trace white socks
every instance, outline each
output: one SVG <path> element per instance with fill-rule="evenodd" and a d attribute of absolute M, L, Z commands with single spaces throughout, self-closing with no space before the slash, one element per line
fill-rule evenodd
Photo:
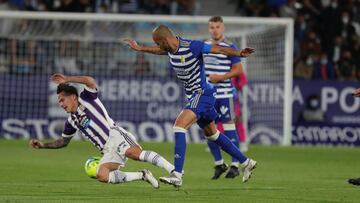
<path fill-rule="evenodd" d="M 164 169 L 169 173 L 173 170 L 174 170 L 174 166 L 161 156 L 158 154 L 156 152 L 143 150 L 138 158 L 142 161 L 150 163 Z"/>
<path fill-rule="evenodd" d="M 136 180 L 142 180 L 143 176 L 143 173 L 141 172 L 123 172 L 119 170 L 114 170 L 114 171 L 109 172 L 108 183 L 112 183 L 114 184 L 128 182 Z"/>

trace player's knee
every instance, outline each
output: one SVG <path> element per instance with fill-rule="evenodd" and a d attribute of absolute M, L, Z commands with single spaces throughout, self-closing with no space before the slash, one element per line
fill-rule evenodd
<path fill-rule="evenodd" d="M 106 163 L 105 164 L 101 164 L 98 169 L 96 175 L 96 179 L 100 182 L 102 182 L 107 183 L 109 179 L 109 176 L 110 170 Z"/>
<path fill-rule="evenodd" d="M 125 155 L 127 157 L 134 160 L 139 160 L 140 155 L 142 151 L 142 149 L 138 146 L 133 146 L 126 150 Z"/>

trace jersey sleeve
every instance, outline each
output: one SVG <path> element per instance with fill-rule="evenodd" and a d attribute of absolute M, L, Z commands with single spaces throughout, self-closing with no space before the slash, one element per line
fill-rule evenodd
<path fill-rule="evenodd" d="M 70 118 L 70 117 L 66 120 L 62 134 L 62 137 L 73 137 L 75 134 L 77 130 L 78 129 L 76 129 L 74 124 L 72 124 L 72 122 Z"/>
<path fill-rule="evenodd" d="M 97 97 L 98 99 L 98 91 L 97 89 L 93 89 L 86 86 L 85 86 L 84 90 L 80 93 L 80 98 L 84 100 L 84 101 L 95 100 Z"/>
<path fill-rule="evenodd" d="M 232 65 L 237 63 L 241 62 L 241 58 L 238 56 L 229 56 L 229 58 L 231 62 Z M 234 44 L 233 43 L 230 47 L 237 50 L 241 50 Z"/>
<path fill-rule="evenodd" d="M 197 40 L 193 40 L 192 42 L 191 40 L 190 48 L 192 52 L 195 56 L 198 56 L 203 53 L 209 53 L 211 49 L 211 44 L 207 44 L 202 41 Z"/>

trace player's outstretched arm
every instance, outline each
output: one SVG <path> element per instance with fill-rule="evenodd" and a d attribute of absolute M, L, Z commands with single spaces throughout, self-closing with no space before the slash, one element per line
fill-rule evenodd
<path fill-rule="evenodd" d="M 56 73 L 52 75 L 50 79 L 54 82 L 58 84 L 64 83 L 68 83 L 70 82 L 83 84 L 89 87 L 89 88 L 96 89 L 96 83 L 95 79 L 89 76 L 68 76 L 58 73 Z"/>
<path fill-rule="evenodd" d="M 229 47 L 223 47 L 215 45 L 214 44 L 211 48 L 210 53 L 221 54 L 227 55 L 228 56 L 232 56 L 247 57 L 251 55 L 251 54 L 255 52 L 255 49 L 253 48 L 245 48 L 241 50 L 240 51 Z"/>
<path fill-rule="evenodd" d="M 163 50 L 158 46 L 157 45 L 153 46 L 142 46 L 138 45 L 138 44 L 134 39 L 126 38 L 127 39 L 123 39 L 123 43 L 124 42 L 132 49 L 136 51 L 145 52 L 160 55 L 166 55 L 167 53 L 167 52 Z"/>
<path fill-rule="evenodd" d="M 358 88 L 354 90 L 352 94 L 354 97 L 360 97 L 360 88 Z"/>
<path fill-rule="evenodd" d="M 36 139 L 32 139 L 30 140 L 30 144 L 33 148 L 38 149 L 56 149 L 66 147 L 69 143 L 72 137 L 62 137 L 52 142 L 46 143 L 44 143 Z"/>

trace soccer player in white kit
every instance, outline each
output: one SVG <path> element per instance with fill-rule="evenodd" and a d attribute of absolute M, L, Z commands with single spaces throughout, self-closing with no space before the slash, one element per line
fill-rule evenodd
<path fill-rule="evenodd" d="M 38 149 L 54 149 L 66 147 L 72 138 L 78 130 L 82 133 L 100 150 L 103 155 L 100 161 L 98 170 L 96 176 L 97 180 L 101 182 L 114 184 L 128 182 L 136 180 L 143 180 L 150 183 L 155 188 L 159 188 L 159 183 L 152 175 L 150 171 L 146 169 L 139 172 L 125 172 L 118 170 L 125 165 L 127 158 L 150 163 L 164 169 L 170 174 L 174 169 L 174 166 L 156 152 L 143 150 L 137 142 L 132 134 L 120 127 L 116 125 L 114 121 L 110 118 L 106 109 L 98 97 L 98 92 L 96 82 L 92 77 L 86 76 L 66 76 L 58 73 L 51 76 L 52 81 L 59 84 L 57 90 L 59 104 L 66 112 L 70 114 L 65 123 L 61 138 L 49 143 L 44 143 L 35 139 L 30 140 L 31 147 Z M 86 85 L 84 89 L 78 96 L 76 88 L 67 83 L 78 83 Z"/>

